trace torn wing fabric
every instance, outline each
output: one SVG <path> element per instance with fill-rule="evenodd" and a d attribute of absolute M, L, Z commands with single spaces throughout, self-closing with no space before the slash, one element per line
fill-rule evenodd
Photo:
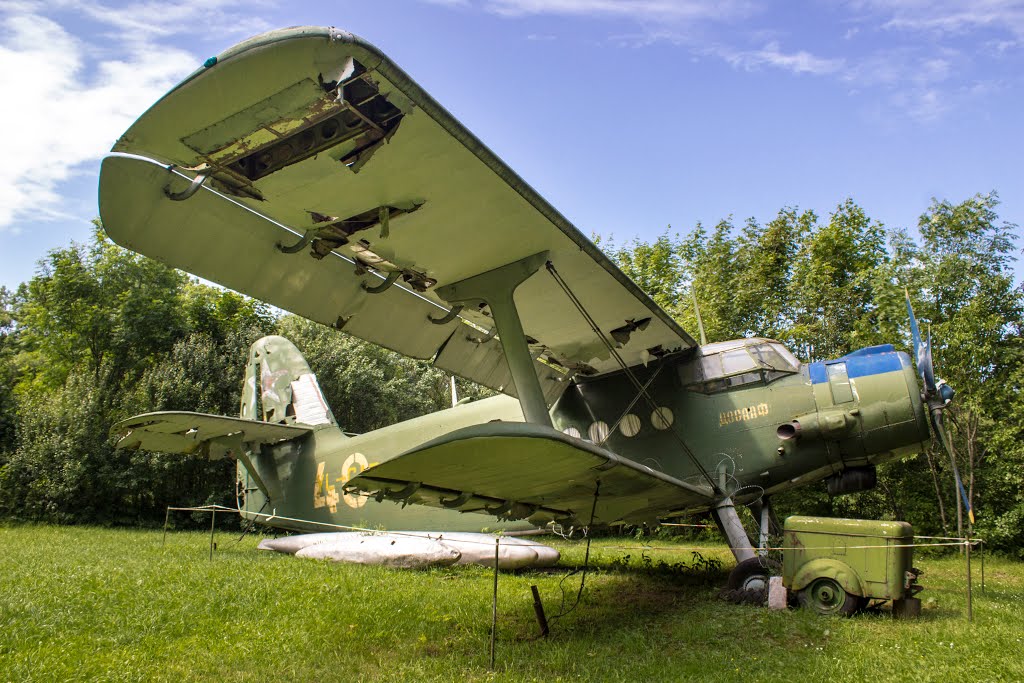
<path fill-rule="evenodd" d="M 267 33 L 232 49 L 176 87 L 134 123 L 103 162 L 100 181 L 100 212 L 106 232 L 119 244 L 290 311 L 415 358 L 432 359 L 440 368 L 515 396 L 503 354 L 486 307 L 467 306 L 455 315 L 446 315 L 452 306 L 435 293 L 440 288 L 543 251 L 629 366 L 694 344 L 693 340 L 572 225 L 376 48 L 345 32 L 307 27 Z M 618 367 L 605 346 L 551 276 L 543 268 L 518 287 L 515 298 L 545 394 L 552 401 L 570 373 L 602 374 Z M 190 196 L 189 181 L 203 175 L 205 184 Z"/>
<path fill-rule="evenodd" d="M 706 487 L 686 483 L 614 454 L 602 448 L 543 426 L 519 423 L 490 423 L 458 430 L 363 471 L 346 483 L 346 490 L 404 504 L 412 503 L 491 515 L 503 519 L 527 519 L 538 527 L 552 521 L 566 524 L 601 524 L 649 522 L 689 508 L 705 506 L 713 493 Z"/>
<path fill-rule="evenodd" d="M 209 448 L 216 442 L 227 444 L 229 440 L 253 445 L 272 444 L 302 437 L 312 432 L 311 427 L 276 424 L 230 417 L 178 411 L 163 411 L 142 414 L 117 423 L 111 429 L 111 434 L 120 436 L 116 448 L 141 449 L 151 451 L 186 454 L 223 455 L 224 448 Z"/>

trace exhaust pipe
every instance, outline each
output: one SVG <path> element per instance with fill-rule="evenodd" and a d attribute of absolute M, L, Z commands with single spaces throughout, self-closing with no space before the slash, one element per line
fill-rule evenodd
<path fill-rule="evenodd" d="M 805 440 L 822 439 L 837 439 L 846 435 L 856 423 L 855 417 L 847 411 L 832 410 L 803 415 L 781 425 L 777 429 L 777 435 L 780 440 L 787 441 L 795 439 Z"/>

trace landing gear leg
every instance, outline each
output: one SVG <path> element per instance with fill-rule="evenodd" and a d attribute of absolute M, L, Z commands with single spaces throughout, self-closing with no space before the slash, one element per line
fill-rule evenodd
<path fill-rule="evenodd" d="M 750 540 L 740 520 L 731 498 L 727 497 L 718 503 L 712 513 L 714 519 L 721 532 L 725 535 L 729 543 L 730 548 L 736 559 L 737 563 L 741 563 L 747 560 L 755 558 L 755 554 Z"/>
<path fill-rule="evenodd" d="M 781 529 L 779 522 L 775 514 L 769 497 L 765 496 L 763 498 L 750 504 L 751 511 L 756 519 L 759 519 L 759 535 L 757 549 L 758 556 L 766 556 L 768 552 L 770 537 L 779 533 Z"/>
<path fill-rule="evenodd" d="M 726 498 L 717 505 L 712 514 L 718 527 L 726 537 L 738 564 L 729 575 L 727 586 L 731 591 L 741 591 L 740 597 L 745 601 L 762 602 L 767 599 L 769 577 L 778 570 L 773 561 L 754 553 L 754 549 L 730 498 Z M 764 536 L 768 525 L 762 524 L 763 547 L 767 548 L 767 540 Z"/>

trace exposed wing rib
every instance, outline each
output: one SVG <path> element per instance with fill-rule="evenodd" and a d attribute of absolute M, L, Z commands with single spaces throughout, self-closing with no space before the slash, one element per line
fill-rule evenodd
<path fill-rule="evenodd" d="M 436 295 L 436 289 L 545 250 L 606 335 L 614 331 L 624 360 L 631 366 L 654 354 L 692 346 L 695 342 L 585 237 L 376 48 L 348 34 L 330 29 L 302 28 L 262 35 L 220 55 L 215 66 L 196 72 L 143 115 L 116 144 L 114 152 L 139 155 L 155 161 L 108 157 L 101 172 L 100 211 L 106 230 L 116 242 L 180 268 L 413 357 L 434 359 L 440 367 L 514 395 L 497 341 L 473 342 L 494 327 L 486 310 L 467 308 L 449 322 L 434 324 L 450 306 Z M 552 278 L 542 270 L 521 285 L 515 298 L 543 380 L 573 371 L 604 373 L 618 366 Z M 196 172 L 210 177 L 205 186 L 189 198 L 177 202 L 166 195 L 183 191 Z M 156 162 L 191 169 L 182 180 Z M 288 254 L 276 245 L 295 246 L 303 234 L 309 243 Z M 561 383 L 548 383 L 549 399 Z M 383 291 L 367 291 L 388 282 L 392 285 Z M 243 205 L 272 220 L 244 212 Z"/>
<path fill-rule="evenodd" d="M 599 524 L 650 521 L 690 507 L 706 505 L 711 497 L 710 489 L 686 483 L 619 456 L 587 442 L 538 425 L 514 423 L 489 423 L 459 430 L 364 471 L 347 483 L 347 489 L 402 502 L 488 514 L 504 519 L 528 519 L 536 525 L 556 520 L 563 523 L 588 524 L 596 490 L 598 493 L 594 522 Z"/>

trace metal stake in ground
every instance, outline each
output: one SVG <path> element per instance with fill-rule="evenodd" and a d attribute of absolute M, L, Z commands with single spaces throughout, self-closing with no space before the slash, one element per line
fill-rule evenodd
<path fill-rule="evenodd" d="M 495 649 L 496 627 L 497 616 L 498 574 L 499 550 L 500 538 L 496 538 L 495 545 L 493 587 L 492 614 L 492 618 L 490 648 L 490 664 L 489 668 L 493 671 L 495 667 Z"/>
<path fill-rule="evenodd" d="M 972 587 L 971 564 L 971 541 L 969 535 L 965 542 L 967 579 L 967 605 L 968 621 L 973 623 Z"/>
<path fill-rule="evenodd" d="M 214 544 L 214 527 L 215 521 L 216 509 L 211 510 L 211 519 L 210 542 L 210 554 L 209 558 L 211 562 L 213 558 Z"/>

